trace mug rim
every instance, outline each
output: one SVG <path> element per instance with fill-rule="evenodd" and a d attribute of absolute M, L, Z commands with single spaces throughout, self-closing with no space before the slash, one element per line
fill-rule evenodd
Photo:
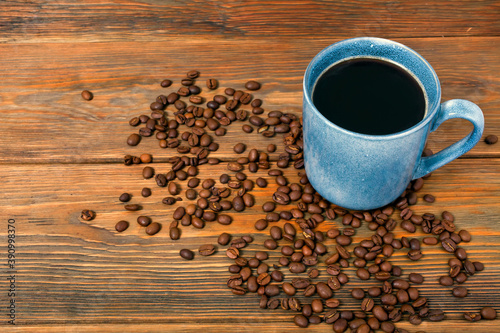
<path fill-rule="evenodd" d="M 439 80 L 435 71 L 427 60 L 414 50 L 403 44 L 387 39 L 376 37 L 356 37 L 345 39 L 330 45 L 321 50 L 309 63 L 306 69 L 303 79 L 303 92 L 304 98 L 314 113 L 322 119 L 324 123 L 336 130 L 341 131 L 352 136 L 372 140 L 381 140 L 396 139 L 410 134 L 419 130 L 426 125 L 433 119 L 439 108 L 441 97 L 441 89 Z M 402 131 L 394 133 L 380 135 L 366 134 L 352 131 L 339 126 L 327 119 L 316 107 L 312 101 L 311 95 L 313 91 L 309 91 L 307 83 L 313 67 L 316 63 L 333 49 L 337 48 L 343 44 L 363 40 L 387 43 L 397 45 L 416 56 L 430 71 L 436 83 L 436 100 L 431 104 L 426 90 L 423 94 L 427 95 L 427 112 L 425 117 L 416 124 Z M 409 71 L 407 67 L 393 60 L 391 60 L 405 69 Z M 426 89 L 423 83 L 420 83 L 425 91 Z M 323 72 L 316 78 L 317 81 Z M 390 60 L 389 59 L 380 58 L 383 60 Z"/>

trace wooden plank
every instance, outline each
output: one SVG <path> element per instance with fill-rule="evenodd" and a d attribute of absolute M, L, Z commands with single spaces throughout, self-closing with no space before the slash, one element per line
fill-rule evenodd
<path fill-rule="evenodd" d="M 159 148 L 155 138 L 146 138 L 138 147 L 128 147 L 125 143 L 126 137 L 137 129 L 130 128 L 127 121 L 134 116 L 149 113 L 149 105 L 159 94 L 178 90 L 180 80 L 188 70 L 195 68 L 203 72 L 198 84 L 204 88 L 205 80 L 214 77 L 220 79 L 220 88 L 212 93 L 203 92 L 209 97 L 229 86 L 241 89 L 248 79 L 258 79 L 264 86 L 253 95 L 264 100 L 265 111 L 280 110 L 300 115 L 302 102 L 301 84 L 304 71 L 311 58 L 323 48 L 340 38 L 330 39 L 284 39 L 276 38 L 257 40 L 249 38 L 219 39 L 194 38 L 176 39 L 164 39 L 160 42 L 64 43 L 44 44 L 0 44 L 0 60 L 3 65 L 0 69 L 0 109 L 2 113 L 0 144 L 0 163 L 119 163 L 125 154 L 153 153 L 156 159 L 164 159 L 173 153 Z M 442 82 L 443 100 L 462 98 L 472 100 L 482 107 L 486 120 L 485 135 L 500 133 L 500 80 L 497 74 L 500 70 L 498 37 L 450 38 L 396 39 L 420 52 L 435 68 Z M 256 133 L 243 136 L 239 124 L 229 126 L 226 138 L 216 138 L 222 148 L 210 156 L 227 157 L 237 139 L 258 147 L 271 143 L 280 144 L 281 136 L 266 140 Z M 447 122 L 429 138 L 429 147 L 436 151 L 463 137 L 472 127 L 465 121 L 453 120 Z M 481 141 L 466 157 L 500 156 L 500 145 L 487 145 Z M 95 96 L 91 102 L 84 101 L 79 95 L 83 89 L 92 90 Z M 171 88 L 161 88 L 158 83 L 165 78 L 172 78 L 176 84 Z"/>
<path fill-rule="evenodd" d="M 369 36 L 392 37 L 419 37 L 480 36 L 500 36 L 500 24 L 498 18 L 500 8 L 497 1 L 491 0 L 474 1 L 464 0 L 452 0 L 445 3 L 420 0 L 416 1 L 290 1 L 261 0 L 257 1 L 162 1 L 156 0 L 136 1 L 126 0 L 112 1 L 72 1 L 56 2 L 45 0 L 35 0 L 28 2 L 4 1 L 0 15 L 1 32 L 0 41 L 12 43 L 67 41 L 119 41 L 142 40 L 157 41 L 165 37 L 199 35 L 211 38 L 219 36 L 230 37 L 252 36 L 259 37 L 277 36 L 294 38 L 308 36 L 319 38 Z"/>
<path fill-rule="evenodd" d="M 6 244 L 7 218 L 16 219 L 17 273 L 17 286 L 19 293 L 16 297 L 19 331 L 55 332 L 62 329 L 93 332 L 116 331 L 123 328 L 124 323 L 132 325 L 126 331 L 173 331 L 188 332 L 203 327 L 207 332 L 226 331 L 248 332 L 259 330 L 274 332 L 301 331 L 291 323 L 293 314 L 282 310 L 259 310 L 256 295 L 234 296 L 224 286 L 228 276 L 227 267 L 231 262 L 225 255 L 223 245 L 213 257 L 198 257 L 192 262 L 183 261 L 177 254 L 181 248 L 197 249 L 202 243 L 215 243 L 218 235 L 225 231 L 235 236 L 251 233 L 256 240 L 242 251 L 247 258 L 262 247 L 268 231 L 256 232 L 252 223 L 262 215 L 259 207 L 277 187 L 271 179 L 266 189 L 254 189 L 257 206 L 234 216 L 234 222 L 227 227 L 212 222 L 203 229 L 183 228 L 181 239 L 174 242 L 169 239 L 167 229 L 173 209 L 160 203 L 161 198 L 169 194 L 156 186 L 152 180 L 143 180 L 140 174 L 141 166 L 89 164 L 85 165 L 62 164 L 36 165 L 7 164 L 3 166 L 0 219 L 0 244 Z M 499 330 L 498 321 L 469 324 L 461 318 L 462 311 L 473 311 L 484 305 L 500 308 L 500 275 L 499 240 L 500 231 L 498 198 L 500 194 L 500 159 L 461 159 L 435 172 L 426 182 L 418 197 L 430 192 L 436 196 L 436 203 L 428 204 L 421 200 L 413 209 L 420 214 L 427 212 L 439 214 L 446 209 L 455 215 L 457 228 L 470 230 L 473 240 L 464 246 L 471 259 L 485 262 L 486 270 L 470 278 L 465 284 L 471 294 L 465 299 L 453 299 L 450 289 L 437 285 L 437 277 L 446 274 L 446 262 L 452 256 L 438 247 L 423 246 L 424 259 L 410 264 L 403 251 L 397 251 L 390 261 L 403 267 L 403 276 L 413 271 L 422 273 L 427 280 L 419 287 L 422 295 L 428 297 L 431 307 L 445 310 L 450 320 L 415 327 L 407 323 L 397 323 L 399 327 L 435 332 L 451 332 L 458 329 L 485 332 Z M 342 309 L 358 309 L 360 303 L 349 298 L 348 294 L 351 288 L 375 284 L 375 281 L 362 282 L 353 276 L 353 268 L 348 268 L 352 280 L 335 296 L 341 299 Z M 144 214 L 163 224 L 164 229 L 156 236 L 146 236 L 133 220 L 140 214 Z M 143 204 L 145 210 L 135 213 L 125 212 L 116 198 L 124 191 L 130 191 L 134 196 L 131 202 Z M 214 177 L 225 170 L 225 165 L 200 166 L 200 178 Z M 84 207 L 98 212 L 95 221 L 85 222 L 78 219 L 79 213 Z M 113 230 L 114 224 L 121 219 L 128 219 L 132 226 L 120 235 Z M 325 231 L 334 226 L 341 228 L 339 218 L 321 224 L 317 229 Z M 151 186 L 154 195 L 146 199 L 139 197 L 140 188 Z M 370 232 L 362 226 L 353 240 L 357 243 Z M 286 169 L 286 175 L 290 182 L 296 182 L 298 177 L 293 169 Z M 268 264 L 276 263 L 280 255 L 277 250 L 270 253 Z M 158 171 L 168 170 L 168 164 L 153 163 Z M 319 281 L 327 278 L 322 263 Z M 312 328 L 312 332 L 323 330 L 327 327 L 323 324 Z M 398 238 L 407 233 L 398 228 L 395 233 Z M 248 177 L 266 176 L 263 170 Z M 336 242 L 328 240 L 324 243 L 331 248 Z M 294 277 L 285 269 L 286 280 Z M 422 237 L 420 232 L 410 236 Z"/>

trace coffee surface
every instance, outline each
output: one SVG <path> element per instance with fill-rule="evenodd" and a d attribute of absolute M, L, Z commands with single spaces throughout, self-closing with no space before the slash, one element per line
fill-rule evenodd
<path fill-rule="evenodd" d="M 385 135 L 403 131 L 413 126 L 422 120 L 425 115 L 425 99 L 423 91 L 417 81 L 407 72 L 401 68 L 390 63 L 378 60 L 365 58 L 348 60 L 333 66 L 325 71 L 319 78 L 314 88 L 312 97 L 314 106 L 331 122 L 350 131 L 366 134 L 377 135 Z"/>

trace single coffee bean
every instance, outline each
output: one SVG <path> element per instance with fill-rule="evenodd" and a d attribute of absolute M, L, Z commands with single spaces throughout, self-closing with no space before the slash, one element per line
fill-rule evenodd
<path fill-rule="evenodd" d="M 365 294 L 364 290 L 360 288 L 353 288 L 351 291 L 351 296 L 355 299 L 360 300 L 364 298 Z"/>
<path fill-rule="evenodd" d="M 151 196 L 152 193 L 150 188 L 143 188 L 141 192 L 141 194 L 143 197 L 147 197 Z"/>
<path fill-rule="evenodd" d="M 127 140 L 127 144 L 130 146 L 136 146 L 140 143 L 141 139 L 141 136 L 135 133 L 134 133 L 130 135 Z"/>
<path fill-rule="evenodd" d="M 449 276 L 441 276 L 439 279 L 439 283 L 444 286 L 449 286 L 453 285 L 453 279 Z"/>
<path fill-rule="evenodd" d="M 449 238 L 448 239 L 444 239 L 441 244 L 442 244 L 443 249 L 444 249 L 448 252 L 452 253 L 456 251 L 457 246 L 455 242 Z"/>
<path fill-rule="evenodd" d="M 361 310 L 367 312 L 368 312 L 372 310 L 374 306 L 374 302 L 373 299 L 369 298 L 364 298 L 361 304 Z"/>
<path fill-rule="evenodd" d="M 259 82 L 251 80 L 247 82 L 246 81 L 245 88 L 252 91 L 254 91 L 260 89 L 261 86 Z"/>
<path fill-rule="evenodd" d="M 234 147 L 233 149 L 235 153 L 240 154 L 244 152 L 246 148 L 245 144 L 241 143 L 237 143 Z"/>
<path fill-rule="evenodd" d="M 132 196 L 128 193 L 124 193 L 120 195 L 119 200 L 122 202 L 126 202 L 130 201 L 131 197 Z"/>
<path fill-rule="evenodd" d="M 484 319 L 488 320 L 492 320 L 496 319 L 497 315 L 497 313 L 495 309 L 491 307 L 483 307 L 480 311 L 481 317 Z"/>
<path fill-rule="evenodd" d="M 441 310 L 430 310 L 428 314 L 427 319 L 432 322 L 442 321 L 445 317 L 444 312 Z"/>
<path fill-rule="evenodd" d="M 212 78 L 213 79 L 209 79 L 206 81 L 206 85 L 208 89 L 213 90 L 217 88 L 218 86 L 218 82 L 217 80 Z"/>
<path fill-rule="evenodd" d="M 149 225 L 152 221 L 151 218 L 150 218 L 146 216 L 139 216 L 137 219 L 138 224 L 145 227 Z"/>
<path fill-rule="evenodd" d="M 466 242 L 470 242 L 471 241 L 471 237 L 470 233 L 466 230 L 460 230 L 459 233 L 458 233 L 462 241 Z"/>
<path fill-rule="evenodd" d="M 160 87 L 166 88 L 171 86 L 172 82 L 172 81 L 168 79 L 164 79 L 166 80 L 161 81 L 160 85 L 162 86 Z"/>
<path fill-rule="evenodd" d="M 358 268 L 357 272 L 356 270 L 356 275 L 362 280 L 368 280 L 370 278 L 370 274 L 368 270 L 364 268 Z M 363 295 L 364 297 L 364 293 L 363 291 Z M 363 297 L 359 298 L 360 299 Z M 338 240 L 338 237 L 337 238 Z"/>
<path fill-rule="evenodd" d="M 453 296 L 460 298 L 466 297 L 468 293 L 468 292 L 467 288 L 463 287 L 454 287 L 452 291 Z"/>
<path fill-rule="evenodd" d="M 192 260 L 194 258 L 194 254 L 191 250 L 187 249 L 181 249 L 179 253 L 181 257 L 185 259 L 186 260 Z"/>
<path fill-rule="evenodd" d="M 124 206 L 125 209 L 129 211 L 137 211 L 141 209 L 142 207 L 140 205 L 136 204 L 128 204 Z"/>
<path fill-rule="evenodd" d="M 86 90 L 85 90 L 81 92 L 81 95 L 84 100 L 89 101 L 93 99 L 93 95 L 90 91 Z"/>
<path fill-rule="evenodd" d="M 494 144 L 498 142 L 498 137 L 495 135 L 489 135 L 487 136 L 486 136 L 484 140 L 485 142 L 486 143 L 492 145 L 490 144 Z"/>
<path fill-rule="evenodd" d="M 435 245 L 440 241 L 435 237 L 424 237 L 422 241 L 424 244 L 429 245 Z"/>
<path fill-rule="evenodd" d="M 424 278 L 421 274 L 415 273 L 410 273 L 408 279 L 413 283 L 418 284 L 422 284 L 424 280 Z"/>
<path fill-rule="evenodd" d="M 294 319 L 294 323 L 298 326 L 302 328 L 306 328 L 308 325 L 309 324 L 309 320 L 304 315 L 300 314 L 296 315 L 295 315 Z"/>
<path fill-rule="evenodd" d="M 484 264 L 480 262 L 473 262 L 473 266 L 474 265 L 476 271 L 480 271 L 484 270 Z"/>
<path fill-rule="evenodd" d="M 153 235 L 157 233 L 161 230 L 161 225 L 159 223 L 155 222 L 154 222 L 150 224 L 146 227 L 146 234 L 151 235 Z"/>
<path fill-rule="evenodd" d="M 129 222 L 123 220 L 116 223 L 115 227 L 116 231 L 121 232 L 125 231 L 129 226 Z"/>
<path fill-rule="evenodd" d="M 469 321 L 474 322 L 481 320 L 481 318 L 482 318 L 480 313 L 469 312 L 465 312 L 464 314 L 464 318 Z"/>
<path fill-rule="evenodd" d="M 319 296 L 323 299 L 328 299 L 332 297 L 333 295 L 333 293 L 331 289 L 326 283 L 322 282 L 318 282 L 316 285 L 316 289 Z"/>
<path fill-rule="evenodd" d="M 221 245 L 226 245 L 230 242 L 231 238 L 231 236 L 227 233 L 222 233 L 218 238 L 218 243 Z"/>
<path fill-rule="evenodd" d="M 96 214 L 94 211 L 86 209 L 83 209 L 81 213 L 81 219 L 87 221 L 93 220 L 95 218 Z"/>
<path fill-rule="evenodd" d="M 236 259 L 239 255 L 239 250 L 237 248 L 231 247 L 227 249 L 226 254 L 228 258 L 232 259 Z"/>
<path fill-rule="evenodd" d="M 205 256 L 209 256 L 215 253 L 216 249 L 217 248 L 213 245 L 211 244 L 207 244 L 205 245 L 201 245 L 199 249 L 199 251 L 200 255 Z"/>
<path fill-rule="evenodd" d="M 347 329 L 348 325 L 348 323 L 346 319 L 340 318 L 333 323 L 333 331 L 337 333 L 339 333 L 343 332 Z"/>

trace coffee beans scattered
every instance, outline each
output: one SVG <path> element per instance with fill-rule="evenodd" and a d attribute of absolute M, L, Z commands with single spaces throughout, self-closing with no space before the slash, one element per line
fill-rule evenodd
<path fill-rule="evenodd" d="M 484 265 L 471 259 L 463 244 L 472 240 L 469 232 L 455 228 L 453 215 L 448 210 L 437 216 L 431 213 L 418 214 L 412 208 L 421 197 L 424 205 L 437 201 L 433 195 L 416 196 L 424 185 L 424 177 L 411 182 L 404 193 L 392 205 L 365 212 L 353 212 L 332 205 L 320 196 L 309 183 L 304 168 L 303 152 L 302 119 L 293 114 L 275 110 L 267 111 L 262 100 L 252 95 L 262 86 L 256 81 L 247 81 L 241 90 L 229 87 L 219 93 L 219 80 L 212 78 L 206 79 L 203 91 L 197 83 L 200 73 L 195 70 L 188 72 L 174 91 L 159 96 L 150 104 L 151 114 L 134 116 L 129 123 L 136 131 L 127 138 L 128 146 L 136 146 L 149 137 L 158 140 L 159 147 L 173 152 L 156 170 L 149 166 L 142 169 L 142 177 L 169 194 L 161 202 L 171 207 L 172 219 L 167 231 L 171 240 L 178 241 L 186 228 L 204 228 L 212 223 L 228 226 L 234 220 L 226 211 L 241 212 L 258 205 L 254 227 L 266 235 L 261 244 L 263 251 L 246 251 L 253 238 L 248 235 L 232 236 L 224 232 L 216 239 L 230 262 L 227 286 L 235 296 L 253 292 L 260 296 L 258 303 L 261 309 L 281 309 L 295 312 L 294 323 L 303 328 L 325 321 L 336 332 L 343 332 L 348 328 L 357 332 L 369 332 L 381 329 L 386 332 L 403 331 L 393 324 L 404 319 L 417 326 L 423 321 L 438 321 L 446 319 L 443 311 L 433 308 L 433 301 L 422 296 L 416 286 L 423 283 L 425 272 L 406 272 L 404 268 L 392 264 L 391 258 L 396 251 L 404 252 L 409 260 L 419 261 L 431 246 L 439 246 L 442 252 L 451 257 L 446 274 L 433 282 L 449 288 L 454 297 L 466 297 L 469 290 L 459 285 L 484 269 Z M 278 147 L 274 144 L 253 148 L 242 142 L 231 144 L 235 154 L 226 160 L 220 160 L 210 155 L 219 149 L 218 137 L 225 136 L 233 122 L 245 133 L 271 138 L 278 135 L 283 144 Z M 351 289 L 351 296 L 358 300 L 358 310 L 344 310 L 334 293 L 345 288 Z M 144 215 L 137 219 L 139 227 L 145 227 L 146 234 L 153 235 L 161 231 L 161 224 Z M 496 310 L 486 307 L 479 311 L 464 313 L 464 320 L 495 319 Z M 152 155 L 144 153 L 139 156 L 125 155 L 124 165 L 154 163 Z M 221 175 L 199 176 L 203 164 L 214 165 L 223 162 L 224 171 Z M 199 256 L 209 256 L 218 252 L 215 245 L 205 244 L 198 247 Z M 179 255 L 187 261 L 195 258 L 192 249 L 181 249 Z M 364 225 L 373 233 L 360 241 L 357 230 Z M 270 187 L 270 196 L 254 195 L 252 190 Z M 121 221 L 114 226 L 118 233 L 129 228 L 129 222 Z M 326 220 L 337 224 L 325 232 L 318 228 Z M 298 171 L 299 180 L 294 182 L 285 168 Z M 125 210 L 137 211 L 143 208 L 138 204 L 125 204 Z M 118 198 L 122 202 L 130 202 L 131 194 L 124 193 Z M 173 81 L 166 79 L 160 83 L 163 88 L 171 87 Z M 151 195 L 151 188 L 145 187 L 141 193 L 144 198 Z M 398 237 L 400 231 L 394 231 L 399 224 L 406 236 Z M 347 286 L 350 280 L 358 284 L 354 289 Z M 256 176 L 264 171 L 270 178 Z M 354 266 L 355 275 L 345 269 Z M 424 154 L 433 154 L 427 149 Z"/>

